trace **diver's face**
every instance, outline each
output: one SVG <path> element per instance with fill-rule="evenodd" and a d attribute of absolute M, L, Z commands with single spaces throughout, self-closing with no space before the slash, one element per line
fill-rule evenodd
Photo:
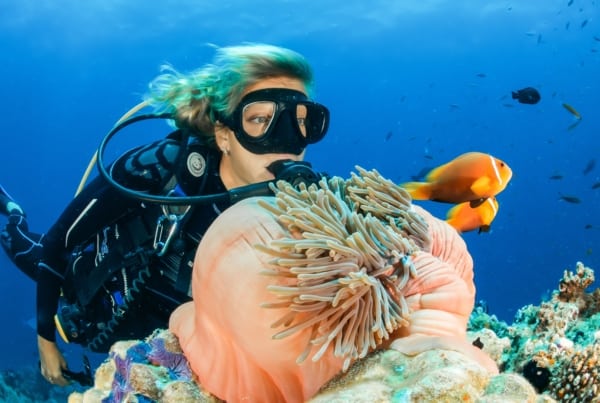
<path fill-rule="evenodd" d="M 305 150 L 297 155 L 289 153 L 254 154 L 243 147 L 237 139 L 233 130 L 223 125 L 217 125 L 215 132 L 217 145 L 223 153 L 220 165 L 220 175 L 224 185 L 228 189 L 274 179 L 274 175 L 266 168 L 273 162 L 284 159 L 299 161 L 304 158 Z M 288 77 L 270 77 L 262 80 L 246 88 L 242 97 L 253 91 L 270 88 L 279 88 L 296 90 L 306 94 L 306 88 L 300 80 Z"/>

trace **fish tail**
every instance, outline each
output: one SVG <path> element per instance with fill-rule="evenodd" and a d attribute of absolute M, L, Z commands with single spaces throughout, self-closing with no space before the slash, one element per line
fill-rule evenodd
<path fill-rule="evenodd" d="M 408 182 L 400 185 L 400 186 L 406 190 L 411 196 L 415 200 L 429 200 L 431 197 L 431 190 L 428 182 Z"/>
<path fill-rule="evenodd" d="M 463 232 L 462 225 L 455 217 L 450 217 L 445 220 L 447 223 L 460 233 L 461 232 Z"/>
<path fill-rule="evenodd" d="M 514 91 L 512 91 L 512 99 L 518 99 L 518 93 Z"/>
<path fill-rule="evenodd" d="M 451 226 L 456 229 L 459 233 L 464 231 L 463 224 L 457 217 L 458 213 L 459 213 L 460 205 L 455 205 L 455 206 L 448 210 L 446 215 L 446 219 L 445 221 Z"/>

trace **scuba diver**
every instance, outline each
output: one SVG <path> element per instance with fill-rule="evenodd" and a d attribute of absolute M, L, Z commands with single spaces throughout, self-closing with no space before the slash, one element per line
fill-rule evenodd
<path fill-rule="evenodd" d="M 302 55 L 288 49 L 262 44 L 218 48 L 214 62 L 186 75 L 169 68 L 150 83 L 150 93 L 143 104 L 156 107 L 157 114 L 137 116 L 120 121 L 103 140 L 97 152 L 99 175 L 85 185 L 85 177 L 77 195 L 45 234 L 30 232 L 24 209 L 0 186 L 0 212 L 9 218 L 0 236 L 2 247 L 18 268 L 37 283 L 37 334 L 41 373 L 51 383 L 63 386 L 74 380 L 82 383 L 69 369 L 55 339 L 56 330 L 66 342 L 73 342 L 97 352 L 105 352 L 117 340 L 144 338 L 157 328 L 167 328 L 169 316 L 178 305 L 191 299 L 190 278 L 196 249 L 204 233 L 219 214 L 238 200 L 254 195 L 272 195 L 269 184 L 281 179 L 294 183 L 313 183 L 322 178 L 303 159 L 307 145 L 321 141 L 328 129 L 329 113 L 326 107 L 309 99 L 313 80 L 312 69 Z M 140 120 L 158 118 L 171 119 L 177 128 L 164 139 L 129 150 L 107 166 L 103 162 L 104 147 L 116 132 Z"/>

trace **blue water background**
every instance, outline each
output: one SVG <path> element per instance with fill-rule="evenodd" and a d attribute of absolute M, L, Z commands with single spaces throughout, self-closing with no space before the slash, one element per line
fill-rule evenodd
<path fill-rule="evenodd" d="M 466 151 L 485 151 L 505 160 L 515 173 L 507 189 L 499 196 L 500 210 L 489 234 L 464 234 L 474 259 L 477 293 L 501 319 L 510 320 L 521 305 L 537 303 L 555 287 L 563 272 L 580 261 L 600 271 L 600 190 L 591 187 L 600 181 L 600 17 L 596 0 L 543 0 L 511 1 L 374 0 L 266 1 L 159 1 L 0 0 L 1 95 L 0 181 L 26 209 L 32 229 L 45 232 L 71 198 L 99 141 L 119 117 L 140 100 L 149 81 L 159 73 L 159 66 L 166 62 L 185 72 L 208 62 L 215 52 L 209 44 L 232 45 L 246 41 L 271 43 L 296 49 L 312 62 L 317 78 L 316 99 L 331 108 L 332 120 L 328 136 L 308 151 L 307 158 L 317 169 L 347 177 L 355 165 L 375 169 L 396 182 L 406 181 L 425 167 L 435 167 Z M 34 285 L 1 255 L 0 309 L 4 331 L 0 335 L 0 369 L 36 364 L 37 354 L 33 323 L 35 300 Z M 511 90 L 534 85 L 543 97 L 538 105 L 521 105 L 510 98 Z M 127 140 L 139 145 L 167 133 L 167 128 L 159 125 Z M 568 130 L 575 118 L 561 106 L 564 101 L 578 109 L 583 118 L 576 128 Z M 442 218 L 449 206 L 430 202 L 421 204 Z M 560 194 L 580 197 L 579 205 L 560 200 Z M 591 160 L 598 163 L 588 174 L 582 173 Z M 108 159 L 124 150 L 114 149 L 107 155 Z M 563 179 L 548 179 L 558 173 Z"/>

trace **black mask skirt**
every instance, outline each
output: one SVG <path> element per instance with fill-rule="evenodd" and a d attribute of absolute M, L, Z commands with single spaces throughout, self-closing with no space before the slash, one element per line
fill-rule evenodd
<path fill-rule="evenodd" d="M 269 88 L 251 92 L 244 96 L 230 117 L 218 117 L 222 122 L 234 132 L 237 139 L 243 147 L 254 154 L 285 153 L 297 155 L 301 154 L 307 145 L 320 141 L 326 134 L 329 123 L 329 111 L 325 106 L 309 100 L 302 92 L 294 90 L 281 88 Z"/>

